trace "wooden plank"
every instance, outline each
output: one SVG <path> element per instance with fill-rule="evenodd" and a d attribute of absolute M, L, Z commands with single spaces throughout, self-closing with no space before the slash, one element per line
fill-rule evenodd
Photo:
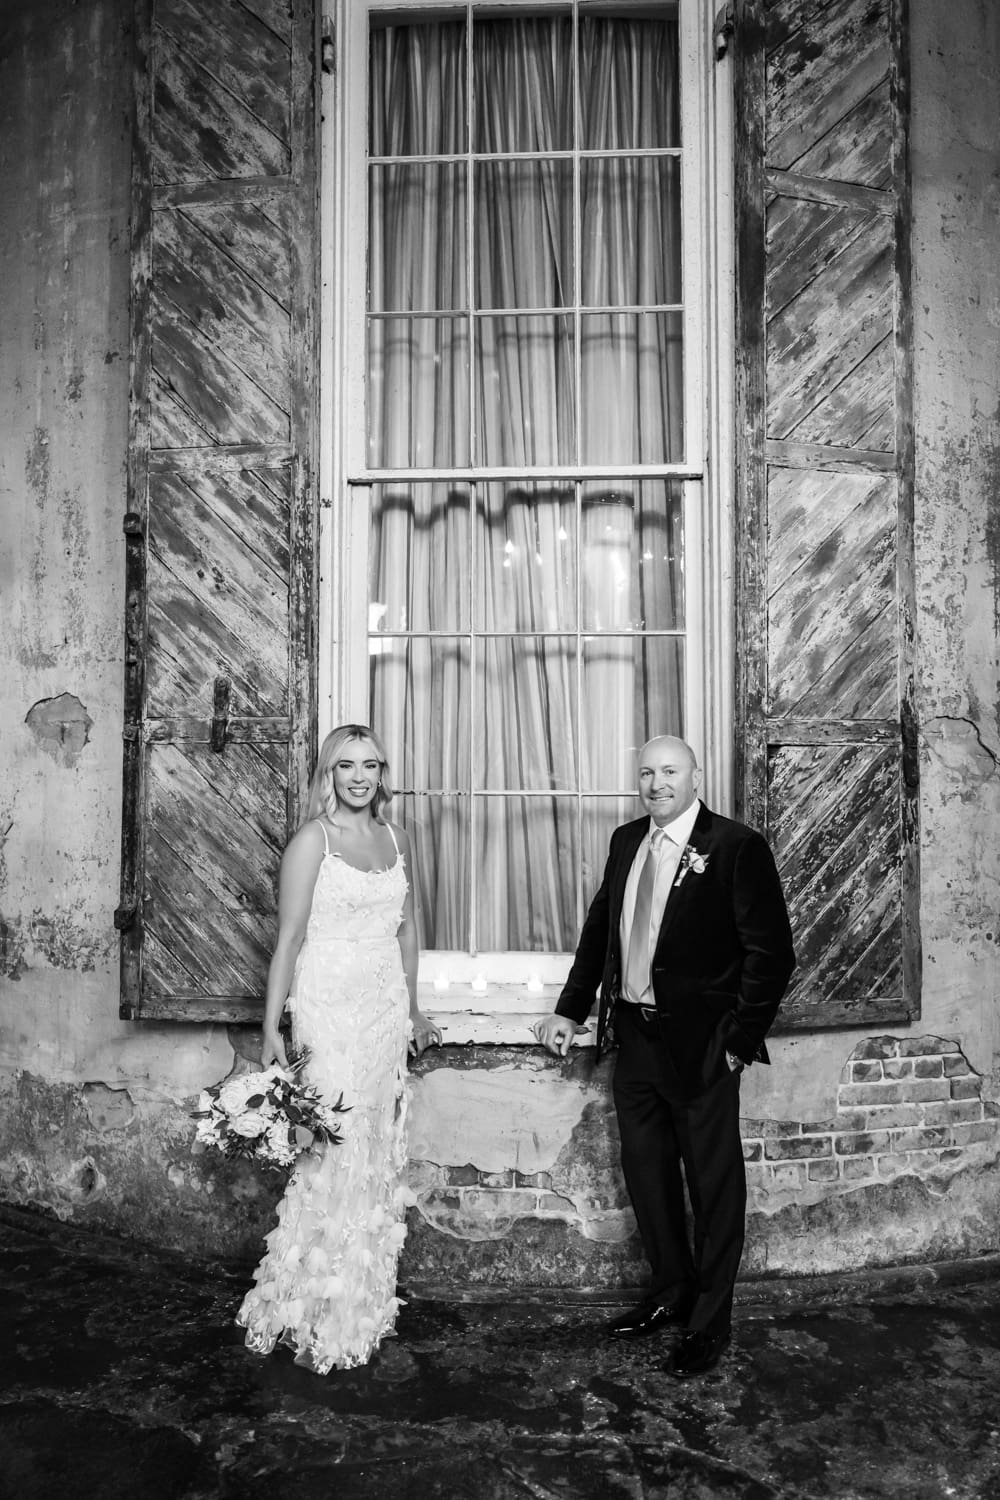
<path fill-rule="evenodd" d="M 839 655 L 835 654 L 817 674 L 809 688 L 788 712 L 802 718 L 828 716 L 835 721 L 861 719 L 868 721 L 889 715 L 897 710 L 898 643 L 896 637 L 895 602 L 892 598 L 879 613 L 851 639 L 847 640 Z M 892 742 L 899 746 L 898 725 Z"/>
<path fill-rule="evenodd" d="M 892 224 L 880 216 L 869 223 L 807 286 L 769 321 L 767 333 L 767 435 L 772 438 L 789 438 L 796 426 L 892 329 Z"/>
<path fill-rule="evenodd" d="M 287 0 L 241 0 L 242 7 L 270 29 L 280 39 L 291 45 L 293 35 L 292 8 Z"/>
<path fill-rule="evenodd" d="M 865 744 L 887 744 L 899 746 L 900 730 L 898 718 L 851 720 L 840 718 L 806 719 L 795 716 L 765 720 L 764 729 L 769 746 L 773 749 L 781 746 L 802 745 Z"/>
<path fill-rule="evenodd" d="M 292 157 L 288 146 L 273 135 L 246 107 L 230 95 L 221 96 L 212 76 L 175 47 L 170 37 L 158 27 L 155 34 L 155 74 L 152 165 L 156 183 L 200 182 L 209 179 L 288 175 Z"/>
<path fill-rule="evenodd" d="M 802 292 L 871 222 L 871 213 L 856 208 L 791 197 L 778 197 L 767 204 L 765 253 L 767 262 L 766 292 L 767 316 L 771 320 Z"/>
<path fill-rule="evenodd" d="M 228 203 L 213 206 L 193 205 L 186 209 L 185 216 L 207 239 L 235 261 L 278 305 L 287 316 L 291 309 L 293 257 L 288 235 L 266 210 L 266 206 L 248 202 Z"/>
<path fill-rule="evenodd" d="M 226 743 L 256 745 L 286 744 L 291 734 L 291 719 L 287 716 L 272 716 L 256 715 L 251 717 L 236 715 L 227 720 Z M 212 719 L 192 715 L 176 715 L 168 718 L 147 718 L 143 725 L 142 737 L 146 743 L 169 742 L 190 742 L 208 745 L 211 741 Z"/>
<path fill-rule="evenodd" d="M 282 443 L 290 440 L 289 414 L 156 291 L 153 296 L 153 367 L 162 379 L 164 390 L 177 394 L 187 409 L 218 443 L 243 443 L 247 442 Z"/>
<path fill-rule="evenodd" d="M 851 526 L 838 530 L 768 602 L 768 713 L 772 718 L 791 711 L 840 655 L 845 641 L 853 640 L 892 602 L 895 576 L 895 516 L 888 518 L 874 505 L 854 513 Z"/>
<path fill-rule="evenodd" d="M 269 212 L 276 222 L 281 203 L 297 193 L 298 185 L 292 176 L 247 176 L 237 179 L 220 179 L 156 185 L 152 190 L 152 205 L 155 212 L 168 209 L 182 209 L 190 211 L 218 208 L 224 213 L 229 206 L 255 208 Z"/>
<path fill-rule="evenodd" d="M 766 664 L 765 623 L 766 534 L 765 403 L 766 360 L 765 289 L 766 272 L 764 155 L 765 128 L 764 24 L 758 0 L 735 0 L 734 77 L 736 272 L 738 292 L 735 317 L 737 470 L 734 503 L 736 571 L 736 658 L 740 666 L 737 686 L 736 785 L 736 814 L 758 828 L 766 821 L 767 752 L 762 730 Z"/>
<path fill-rule="evenodd" d="M 892 120 L 890 104 L 890 80 L 886 78 L 797 160 L 797 172 L 808 178 L 822 178 L 834 183 L 850 183 L 885 191 L 892 197 Z"/>
<path fill-rule="evenodd" d="M 157 449 L 182 449 L 203 444 L 208 435 L 182 403 L 175 392 L 168 390 L 159 376 L 154 371 L 152 375 L 149 417 L 149 437 L 150 451 L 147 460 L 150 470 L 155 468 Z"/>
<path fill-rule="evenodd" d="M 773 468 L 768 470 L 766 523 L 769 548 L 767 582 L 769 595 L 785 587 L 793 574 L 820 550 L 825 554 L 832 539 L 846 526 L 851 515 L 860 508 L 876 505 L 887 519 L 891 515 L 894 497 L 893 482 L 883 474 Z"/>
<path fill-rule="evenodd" d="M 274 933 L 274 923 L 265 919 L 245 920 L 242 913 L 222 906 L 203 877 L 202 870 L 190 867 L 176 854 L 160 829 L 151 825 L 147 839 L 144 911 L 144 925 L 170 954 L 183 954 L 183 965 L 206 992 L 262 994 Z"/>
<path fill-rule="evenodd" d="M 869 445 L 873 437 L 878 438 L 877 415 L 893 409 L 895 380 L 894 355 L 894 336 L 889 332 L 812 410 L 795 428 L 795 441 L 822 444 L 829 440 L 848 446 L 854 443 Z M 877 445 L 887 451 L 891 444 L 885 434 Z"/>
<path fill-rule="evenodd" d="M 768 192 L 778 197 L 796 199 L 854 210 L 865 215 L 879 214 L 892 218 L 896 204 L 892 193 L 838 180 L 829 181 L 802 171 L 794 172 L 771 168 L 765 173 Z"/>
<path fill-rule="evenodd" d="M 294 447 L 289 443 L 276 443 L 268 444 L 249 443 L 227 445 L 223 447 L 194 446 L 151 453 L 149 460 L 150 474 L 177 473 L 192 475 L 257 472 L 257 483 L 266 484 L 265 475 L 271 471 L 277 476 L 290 467 L 294 456 Z M 277 493 L 287 488 L 287 482 L 277 479 L 270 487 Z"/>
<path fill-rule="evenodd" d="M 890 68 L 889 39 L 884 0 L 831 0 L 813 25 L 806 24 L 775 46 L 768 56 L 767 117 L 767 159 L 769 166 L 790 169 L 888 76 Z"/>
<path fill-rule="evenodd" d="M 285 411 L 289 405 L 290 335 L 288 313 L 259 282 L 247 275 L 230 254 L 224 254 L 182 213 L 161 213 L 156 216 L 154 234 L 154 270 L 159 298 L 170 303 L 197 331 Z"/>
<path fill-rule="evenodd" d="M 282 40 L 236 0 L 215 0 L 207 7 L 203 0 L 156 0 L 157 26 L 172 39 L 175 48 L 193 58 L 282 142 L 290 143 L 290 40 Z"/>
<path fill-rule="evenodd" d="M 769 468 L 819 469 L 831 473 L 860 474 L 865 473 L 880 474 L 893 473 L 897 467 L 895 455 L 874 449 L 860 449 L 842 448 L 837 445 L 786 441 L 769 439 L 764 447 Z"/>

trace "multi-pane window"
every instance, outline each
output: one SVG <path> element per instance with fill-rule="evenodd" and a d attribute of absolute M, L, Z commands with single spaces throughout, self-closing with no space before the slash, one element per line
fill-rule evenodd
<path fill-rule="evenodd" d="M 363 440 L 355 439 L 345 477 L 355 518 L 352 571 L 367 576 L 367 712 L 393 751 L 397 817 L 408 827 L 416 850 L 422 947 L 463 952 L 560 952 L 571 948 L 603 867 L 610 830 L 634 811 L 634 753 L 651 733 L 688 733 L 692 668 L 686 559 L 704 457 L 691 444 L 692 385 L 699 361 L 691 339 L 690 243 L 684 244 L 693 157 L 682 126 L 682 42 L 676 5 L 587 4 L 369 8 Z"/>

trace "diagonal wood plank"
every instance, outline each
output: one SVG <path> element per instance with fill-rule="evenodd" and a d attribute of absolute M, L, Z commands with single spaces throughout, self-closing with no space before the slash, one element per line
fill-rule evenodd
<path fill-rule="evenodd" d="M 840 446 L 863 446 L 870 449 L 871 443 L 866 439 L 875 418 L 891 406 L 894 396 L 895 374 L 895 356 L 893 336 L 890 332 L 791 429 L 789 435 L 797 441 L 834 443 Z M 881 433 L 879 445 L 885 452 L 891 447 Z"/>
<path fill-rule="evenodd" d="M 214 443 L 287 442 L 290 432 L 289 413 L 274 401 L 195 328 L 158 290 L 151 296 L 153 329 L 152 340 L 153 366 L 167 390 L 174 392 L 197 423 L 205 428 Z"/>
<path fill-rule="evenodd" d="M 287 175 L 291 165 L 290 150 L 242 104 L 231 96 L 221 97 L 217 83 L 196 61 L 181 52 L 166 33 L 157 28 L 154 33 L 155 83 L 152 152 L 153 179 L 156 184 L 201 182 L 208 178 L 232 178 Z"/>
<path fill-rule="evenodd" d="M 193 58 L 285 146 L 290 142 L 290 46 L 236 0 L 213 0 L 210 10 L 194 0 L 156 0 L 157 27 L 170 36 L 176 48 Z"/>
<path fill-rule="evenodd" d="M 817 142 L 798 157 L 795 170 L 808 175 L 885 190 L 890 187 L 892 176 L 892 136 L 889 80 L 885 78 L 838 121 Z"/>
<path fill-rule="evenodd" d="M 767 157 L 770 167 L 789 169 L 889 75 L 890 65 L 886 0 L 834 0 L 821 9 L 821 23 L 805 24 L 778 42 L 768 56 L 767 101 Z"/>

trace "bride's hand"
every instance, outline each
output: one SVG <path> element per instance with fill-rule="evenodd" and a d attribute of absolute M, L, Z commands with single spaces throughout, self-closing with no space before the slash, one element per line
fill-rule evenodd
<path fill-rule="evenodd" d="M 286 1069 L 288 1064 L 284 1043 L 279 1033 L 265 1028 L 262 1036 L 261 1065 L 265 1070 L 272 1062 L 277 1062 L 281 1068 Z"/>
<path fill-rule="evenodd" d="M 420 1011 L 411 1013 L 412 1035 L 408 1045 L 409 1055 L 419 1057 L 428 1045 L 442 1045 L 442 1035 L 440 1029 L 426 1018 Z"/>

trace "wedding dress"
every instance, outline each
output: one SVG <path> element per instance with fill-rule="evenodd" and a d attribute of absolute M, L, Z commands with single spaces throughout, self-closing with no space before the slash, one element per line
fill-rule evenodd
<path fill-rule="evenodd" d="M 377 871 L 359 870 L 331 851 L 323 824 L 326 851 L 317 875 L 305 940 L 298 956 L 289 1001 L 295 1047 L 309 1049 L 303 1076 L 332 1105 L 342 1096 L 349 1111 L 339 1116 L 342 1142 L 313 1148 L 300 1156 L 278 1208 L 278 1225 L 266 1239 L 267 1250 L 237 1317 L 251 1350 L 267 1354 L 279 1340 L 296 1349 L 296 1361 L 320 1373 L 365 1363 L 384 1336 L 391 1333 L 400 1303 L 395 1294 L 397 1260 L 405 1236 L 404 1209 L 413 1199 L 406 1186 L 406 1058 L 410 1029 L 408 995 L 397 933 L 407 889 L 405 869 L 397 847 L 394 865 Z"/>

